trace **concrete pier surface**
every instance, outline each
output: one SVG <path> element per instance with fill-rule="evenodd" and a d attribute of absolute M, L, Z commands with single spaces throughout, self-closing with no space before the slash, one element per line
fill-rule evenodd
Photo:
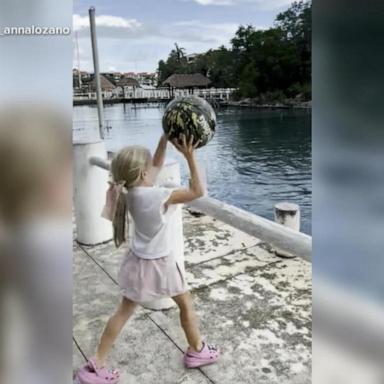
<path fill-rule="evenodd" d="M 124 328 L 110 355 L 110 365 L 122 371 L 120 383 L 125 384 L 284 384 L 302 384 L 311 382 L 311 263 L 301 258 L 284 259 L 276 256 L 270 246 L 247 234 L 205 215 L 195 215 L 184 209 L 183 215 L 185 246 L 186 274 L 200 321 L 202 335 L 211 343 L 216 344 L 223 350 L 219 363 L 190 371 L 182 365 L 182 356 L 187 344 L 180 326 L 177 308 L 154 312 L 140 307 Z M 116 250 L 113 243 L 109 243 L 93 247 L 74 245 L 74 293 L 73 362 L 74 370 L 84 364 L 86 358 L 93 354 L 106 321 L 115 309 L 120 299 L 116 278 L 125 249 Z"/>

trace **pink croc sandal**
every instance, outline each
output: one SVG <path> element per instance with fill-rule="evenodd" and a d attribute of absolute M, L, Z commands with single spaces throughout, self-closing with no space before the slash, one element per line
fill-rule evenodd
<path fill-rule="evenodd" d="M 184 355 L 184 363 L 187 368 L 195 368 L 206 365 L 211 364 L 217 361 L 219 357 L 220 353 L 219 349 L 215 346 L 204 343 L 203 342 L 203 346 L 200 352 L 195 351 L 190 348 L 188 348 Z"/>
<path fill-rule="evenodd" d="M 76 377 L 77 381 L 81 384 L 115 384 L 119 382 L 120 376 L 119 372 L 116 370 L 109 370 L 105 367 L 99 368 L 96 365 L 95 359 L 91 358 L 85 366 L 80 369 L 77 373 Z"/>

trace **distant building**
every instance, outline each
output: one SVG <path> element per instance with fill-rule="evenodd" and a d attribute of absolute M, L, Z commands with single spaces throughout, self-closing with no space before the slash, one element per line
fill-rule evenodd
<path fill-rule="evenodd" d="M 185 56 L 188 63 L 189 64 L 190 64 L 196 61 L 196 60 L 200 54 L 194 53 L 193 54 L 189 54 Z"/>
<path fill-rule="evenodd" d="M 142 72 L 143 73 L 138 73 L 136 77 L 140 84 L 140 85 L 153 86 L 157 86 L 157 75 L 156 73 L 152 73 Z"/>
<path fill-rule="evenodd" d="M 80 71 L 76 68 L 74 68 L 73 71 L 73 88 L 79 91 L 81 85 L 81 89 L 82 89 L 88 85 L 86 84 L 90 81 L 91 77 L 91 74 L 85 71 Z"/>
<path fill-rule="evenodd" d="M 139 82 L 135 79 L 130 77 L 122 77 L 117 84 L 116 83 L 118 89 L 117 89 L 119 96 L 124 97 L 128 94 L 130 95 L 134 95 L 136 89 L 141 87 Z"/>
<path fill-rule="evenodd" d="M 123 76 L 123 74 L 119 72 L 112 72 L 111 75 L 115 83 L 117 83 Z"/>
<path fill-rule="evenodd" d="M 89 80 L 91 78 L 91 74 L 85 71 L 80 71 L 81 78 L 84 79 Z"/>
<path fill-rule="evenodd" d="M 140 95 L 137 97 L 143 97 L 147 94 L 153 97 L 152 92 L 158 85 L 158 78 L 156 73 L 141 72 L 141 73 L 128 72 L 124 73 L 118 72 L 104 72 L 100 74 L 100 79 L 103 97 L 104 99 L 129 97 L 132 98 L 136 95 Z M 75 97 L 94 99 L 96 98 L 96 82 L 94 73 L 89 73 L 85 71 L 80 71 L 74 67 L 73 72 L 73 89 Z"/>
<path fill-rule="evenodd" d="M 124 78 L 125 77 L 132 78 L 136 79 L 136 74 L 133 72 L 125 72 L 127 73 L 123 73 Z"/>
<path fill-rule="evenodd" d="M 158 82 L 158 78 L 157 73 L 141 72 L 137 73 L 133 72 L 126 72 L 122 73 L 118 72 L 111 72 L 102 74 L 109 80 L 118 85 L 120 80 L 127 78 L 133 79 L 138 81 L 140 86 L 146 85 L 151 86 L 157 86 Z"/>

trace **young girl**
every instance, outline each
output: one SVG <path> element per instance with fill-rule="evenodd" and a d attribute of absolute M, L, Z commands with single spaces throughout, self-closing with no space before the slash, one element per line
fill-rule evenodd
<path fill-rule="evenodd" d="M 193 136 L 187 143 L 185 135 L 172 143 L 182 153 L 188 163 L 191 179 L 189 189 L 171 189 L 154 186 L 155 178 L 164 162 L 168 138 L 163 134 L 153 158 L 147 149 L 139 146 L 127 146 L 117 153 L 111 164 L 111 171 L 113 182 L 107 193 L 107 202 L 103 215 L 113 221 L 114 239 L 117 248 L 125 241 L 127 213 L 131 215 L 134 226 L 130 247 L 124 259 L 118 277 L 120 289 L 123 295 L 122 301 L 117 310 L 107 323 L 103 333 L 95 355 L 78 373 L 79 381 L 85 384 L 117 383 L 119 379 L 119 371 L 105 369 L 107 355 L 126 322 L 133 314 L 137 304 L 148 302 L 161 297 L 172 297 L 180 309 L 180 321 L 189 345 L 184 355 L 184 363 L 186 367 L 193 368 L 213 363 L 219 358 L 219 349 L 206 343 L 201 338 L 190 294 L 187 287 L 182 266 L 178 265 L 183 247 L 179 246 L 183 240 L 174 237 L 183 232 L 176 229 L 177 219 L 175 214 L 178 204 L 189 202 L 204 195 L 194 155 L 194 151 L 199 143 L 193 144 Z"/>

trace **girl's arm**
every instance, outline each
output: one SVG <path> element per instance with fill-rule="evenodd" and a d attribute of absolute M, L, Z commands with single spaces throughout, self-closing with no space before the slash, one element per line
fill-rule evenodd
<path fill-rule="evenodd" d="M 156 150 L 153 159 L 153 166 L 158 168 L 162 168 L 163 164 L 164 164 L 166 151 L 167 145 L 167 138 L 165 134 L 163 134 L 160 139 Z"/>
<path fill-rule="evenodd" d="M 165 204 L 166 209 L 169 204 L 175 204 L 186 203 L 196 199 L 204 195 L 204 189 L 202 185 L 197 165 L 194 154 L 194 151 L 199 143 L 198 141 L 194 146 L 193 143 L 193 135 L 190 139 L 189 143 L 186 143 L 186 139 L 183 135 L 181 145 L 175 141 L 173 143 L 178 150 L 182 153 L 187 161 L 189 168 L 191 177 L 190 181 L 190 185 L 188 189 L 181 189 L 173 191 L 171 195 Z"/>

